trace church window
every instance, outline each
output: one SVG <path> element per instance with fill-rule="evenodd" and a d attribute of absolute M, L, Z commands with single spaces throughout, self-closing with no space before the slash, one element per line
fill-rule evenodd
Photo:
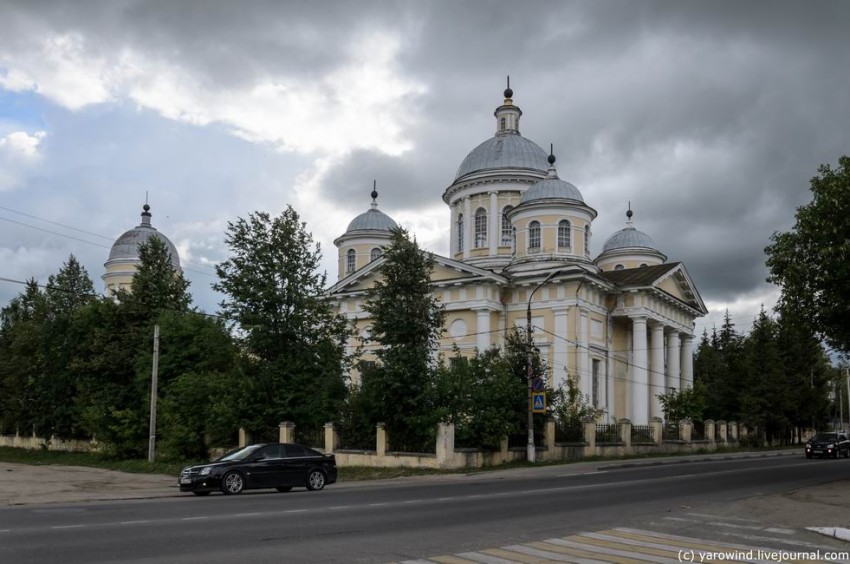
<path fill-rule="evenodd" d="M 462 252 L 464 249 L 464 219 L 463 214 L 459 214 L 457 221 L 457 244 L 458 252 Z"/>
<path fill-rule="evenodd" d="M 512 228 L 507 216 L 509 212 L 514 208 L 510 205 L 503 208 L 501 226 L 501 246 L 510 246 L 512 243 Z"/>
<path fill-rule="evenodd" d="M 506 120 L 503 116 L 501 119 L 500 117 L 500 131 L 505 131 L 506 127 Z"/>
<path fill-rule="evenodd" d="M 596 359 L 592 359 L 592 404 L 594 408 L 599 408 L 599 392 L 600 360 Z"/>
<path fill-rule="evenodd" d="M 511 238 L 512 254 L 516 254 L 516 227 L 512 228 Z"/>
<path fill-rule="evenodd" d="M 487 246 L 487 214 L 485 208 L 478 208 L 475 213 L 475 229 L 474 248 L 483 248 Z"/>
<path fill-rule="evenodd" d="M 619 271 L 620 270 L 624 270 L 625 266 L 621 264 L 617 264 L 614 269 L 615 270 Z"/>
<path fill-rule="evenodd" d="M 355 262 L 356 254 L 354 249 L 350 249 L 347 253 L 346 258 L 346 273 L 349 274 L 355 271 Z"/>
<path fill-rule="evenodd" d="M 561 220 L 558 225 L 558 248 L 571 248 L 571 223 L 567 220 Z"/>
<path fill-rule="evenodd" d="M 585 228 L 584 239 L 584 248 L 585 256 L 590 257 L 590 226 L 586 224 Z"/>
<path fill-rule="evenodd" d="M 529 249 L 539 250 L 541 245 L 541 229 L 539 221 L 533 221 L 529 223 L 528 232 L 528 245 Z"/>
<path fill-rule="evenodd" d="M 374 261 L 374 260 L 378 258 L 382 255 L 382 251 L 381 248 L 377 247 L 371 250 L 370 256 L 370 260 Z"/>
<path fill-rule="evenodd" d="M 643 263 L 640 266 L 640 268 L 647 268 L 648 266 L 647 264 Z"/>

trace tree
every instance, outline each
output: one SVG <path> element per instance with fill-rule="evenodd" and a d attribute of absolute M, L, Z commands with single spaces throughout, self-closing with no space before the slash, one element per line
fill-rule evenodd
<path fill-rule="evenodd" d="M 232 255 L 216 268 L 219 279 L 212 287 L 226 295 L 220 306 L 241 346 L 240 365 L 244 379 L 240 384 L 244 399 L 243 423 L 253 430 L 276 429 L 279 422 L 288 419 L 302 426 L 317 427 L 336 417 L 342 407 L 346 391 L 344 375 L 348 360 L 345 347 L 350 330 L 344 317 L 334 313 L 325 296 L 326 275 L 318 272 L 321 259 L 320 249 L 293 208 L 289 207 L 275 218 L 264 212 L 256 212 L 229 224 L 226 240 Z"/>
<path fill-rule="evenodd" d="M 706 389 L 703 383 L 699 381 L 695 381 L 693 388 L 688 388 L 680 390 L 673 390 L 657 396 L 661 404 L 665 417 L 667 423 L 677 423 L 684 419 L 690 419 L 696 421 L 702 421 L 705 408 L 705 397 Z"/>
<path fill-rule="evenodd" d="M 380 280 L 369 290 L 364 308 L 371 316 L 371 341 L 377 344 L 378 365 L 369 379 L 363 381 L 363 392 L 375 398 L 376 408 L 380 411 L 371 415 L 386 423 L 389 431 L 391 444 L 408 449 L 422 450 L 429 441 L 438 418 L 433 409 L 435 366 L 432 355 L 438 346 L 443 324 L 443 311 L 430 289 L 430 275 L 434 266 L 433 254 L 422 252 L 415 240 L 411 240 L 405 230 L 397 229 L 392 232 L 390 244 L 385 248 Z"/>
<path fill-rule="evenodd" d="M 812 201 L 798 208 L 795 215 L 796 222 L 791 231 L 772 234 L 772 243 L 765 249 L 770 276 L 768 280 L 781 286 L 781 303 L 795 304 L 811 325 L 832 347 L 845 353 L 850 353 L 850 240 L 850 156 L 841 156 L 836 170 L 826 163 L 818 168 L 819 175 L 811 179 Z"/>

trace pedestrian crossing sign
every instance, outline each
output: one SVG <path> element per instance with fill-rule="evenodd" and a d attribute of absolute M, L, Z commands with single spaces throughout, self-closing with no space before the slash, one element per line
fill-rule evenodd
<path fill-rule="evenodd" d="M 533 400 L 533 404 L 532 413 L 545 413 L 546 409 L 546 405 L 545 392 L 534 392 L 532 396 Z"/>

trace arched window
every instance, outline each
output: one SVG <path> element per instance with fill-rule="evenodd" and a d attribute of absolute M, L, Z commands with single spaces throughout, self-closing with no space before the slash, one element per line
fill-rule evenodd
<path fill-rule="evenodd" d="M 350 273 L 354 272 L 355 268 L 355 262 L 356 254 L 354 249 L 347 250 L 346 261 L 346 273 L 350 274 Z"/>
<path fill-rule="evenodd" d="M 584 239 L 584 248 L 585 256 L 588 257 L 590 256 L 590 226 L 586 224 L 585 228 Z"/>
<path fill-rule="evenodd" d="M 487 246 L 487 211 L 483 208 L 478 208 L 475 213 L 474 248 L 483 248 Z"/>
<path fill-rule="evenodd" d="M 617 264 L 614 269 L 614 270 L 618 271 L 620 270 L 624 270 L 625 266 L 621 264 Z"/>
<path fill-rule="evenodd" d="M 529 223 L 528 230 L 528 245 L 529 251 L 539 251 L 541 244 L 541 229 L 539 221 L 533 221 Z"/>
<path fill-rule="evenodd" d="M 516 227 L 512 228 L 511 238 L 512 254 L 516 254 Z"/>
<path fill-rule="evenodd" d="M 501 119 L 500 117 L 500 131 L 504 131 L 506 128 L 506 120 L 503 116 Z"/>
<path fill-rule="evenodd" d="M 501 237 L 500 246 L 510 246 L 512 243 L 512 229 L 511 224 L 507 217 L 508 214 L 514 207 L 509 205 L 502 209 L 501 232 Z"/>
<path fill-rule="evenodd" d="M 463 214 L 459 214 L 457 221 L 457 246 L 458 252 L 462 252 L 464 249 L 464 219 Z"/>
<path fill-rule="evenodd" d="M 371 250 L 370 256 L 370 260 L 374 261 L 374 260 L 378 258 L 382 255 L 382 251 L 381 248 L 377 247 Z"/>
<path fill-rule="evenodd" d="M 640 268 L 647 268 L 648 266 L 647 264 L 643 263 L 641 265 L 640 263 Z"/>
<path fill-rule="evenodd" d="M 561 220 L 558 225 L 558 248 L 571 248 L 571 223 L 567 220 Z"/>

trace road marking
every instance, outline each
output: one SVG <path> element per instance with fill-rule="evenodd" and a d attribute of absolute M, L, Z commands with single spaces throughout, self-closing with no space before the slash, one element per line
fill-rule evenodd
<path fill-rule="evenodd" d="M 719 522 L 707 522 L 708 525 L 744 530 L 763 531 L 774 532 L 782 534 L 791 535 L 795 534 L 795 531 L 789 529 L 775 528 L 766 528 L 757 526 L 743 525 Z"/>
<path fill-rule="evenodd" d="M 347 509 L 351 507 L 350 505 L 347 505 L 343 506 L 334 506 L 327 508 L 330 510 L 338 510 Z"/>
<path fill-rule="evenodd" d="M 288 510 L 283 512 L 288 514 L 291 513 L 299 513 L 306 512 L 309 510 L 307 509 L 297 509 L 293 510 Z"/>
<path fill-rule="evenodd" d="M 210 518 L 207 516 L 198 516 L 196 517 L 188 517 L 180 519 L 183 521 L 202 520 Z"/>
<path fill-rule="evenodd" d="M 0 530 L 0 533 L 10 532 L 12 530 L 8 529 L 2 529 L 4 530 Z"/>
<path fill-rule="evenodd" d="M 86 525 L 80 524 L 76 524 L 74 525 L 70 525 L 52 526 L 51 529 L 68 529 L 81 528 L 85 526 Z"/>
<path fill-rule="evenodd" d="M 137 524 L 148 523 L 151 521 L 149 520 L 136 520 L 132 521 L 126 521 L 118 523 L 121 525 L 128 525 Z"/>
<path fill-rule="evenodd" d="M 410 500 L 402 502 L 405 504 L 410 504 L 423 503 L 424 501 L 425 500 L 418 499 L 416 500 Z"/>
<path fill-rule="evenodd" d="M 445 501 L 457 499 L 454 497 L 440 497 L 442 498 L 438 498 L 437 501 Z M 501 495 L 503 494 L 498 494 Z"/>
<path fill-rule="evenodd" d="M 696 523 L 700 523 L 701 521 L 694 519 L 683 518 L 675 517 L 663 517 L 662 519 L 671 521 L 684 522 Z"/>
<path fill-rule="evenodd" d="M 264 514 L 260 512 L 255 512 L 253 513 L 245 513 L 235 514 L 234 516 L 238 517 L 242 517 L 259 516 Z"/>
<path fill-rule="evenodd" d="M 750 541 L 769 541 L 796 547 L 802 546 L 814 550 L 823 550 L 823 545 L 818 545 L 810 543 L 794 540 L 793 541 L 775 537 L 770 537 L 755 535 L 749 535 L 741 533 L 722 532 L 718 533 L 723 536 L 741 538 Z"/>
<path fill-rule="evenodd" d="M 686 515 L 698 517 L 710 518 L 715 519 L 724 519 L 734 521 L 750 522 L 757 523 L 758 521 L 753 519 L 749 519 L 732 517 L 721 516 L 708 514 L 696 513 L 686 513 Z"/>
<path fill-rule="evenodd" d="M 390 504 L 388 503 L 372 503 L 374 504 L 369 504 L 369 508 L 370 507 L 386 506 Z"/>

